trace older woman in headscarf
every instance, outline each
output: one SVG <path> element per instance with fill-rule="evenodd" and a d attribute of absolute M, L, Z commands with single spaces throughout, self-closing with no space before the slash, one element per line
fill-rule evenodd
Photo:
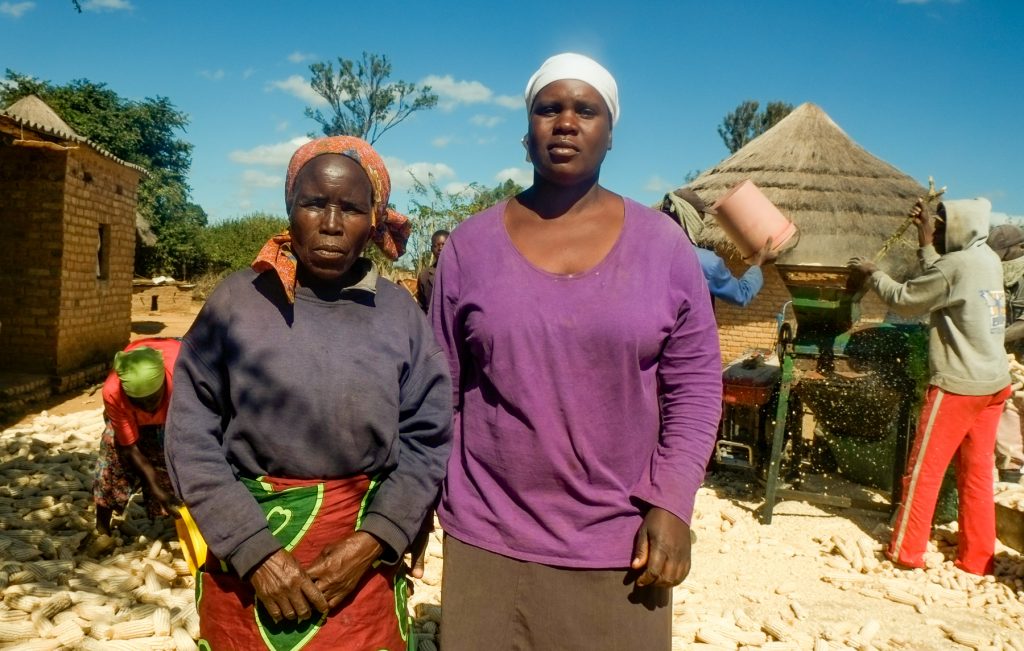
<path fill-rule="evenodd" d="M 372 263 L 360 255 L 370 239 L 393 258 L 400 254 L 409 231 L 407 219 L 387 209 L 391 181 L 381 159 L 367 143 L 349 136 L 315 140 L 297 149 L 288 166 L 285 194 L 291 229 L 267 242 L 251 269 L 232 274 L 213 293 L 184 339 L 177 367 L 177 384 L 170 410 L 166 449 L 172 480 L 209 546 L 210 555 L 198 576 L 197 596 L 202 638 L 210 649 L 405 649 L 408 629 L 405 580 L 397 565 L 436 499 L 450 446 L 451 388 L 444 357 L 420 309 L 405 290 L 379 276 Z"/>
<path fill-rule="evenodd" d="M 587 57 L 569 53 L 549 58 L 530 79 L 525 94 L 529 130 L 523 141 L 535 171 L 533 185 L 517 196 L 468 219 L 452 232 L 439 261 L 431 312 L 434 329 L 449 357 L 455 401 L 455 441 L 438 511 L 445 533 L 441 646 L 445 651 L 521 649 L 670 649 L 671 588 L 685 579 L 690 567 L 690 518 L 716 434 L 721 404 L 720 352 L 708 289 L 690 241 L 668 217 L 599 186 L 599 175 L 620 112 L 616 83 L 605 69 Z"/>

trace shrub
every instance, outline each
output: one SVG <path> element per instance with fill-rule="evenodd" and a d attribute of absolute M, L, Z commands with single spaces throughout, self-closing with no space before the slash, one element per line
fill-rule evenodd
<path fill-rule="evenodd" d="M 207 271 L 214 274 L 239 270 L 250 265 L 261 248 L 271 236 L 284 230 L 289 225 L 286 218 L 263 213 L 254 213 L 211 225 L 203 229 L 200 239 L 200 245 L 207 261 Z"/>

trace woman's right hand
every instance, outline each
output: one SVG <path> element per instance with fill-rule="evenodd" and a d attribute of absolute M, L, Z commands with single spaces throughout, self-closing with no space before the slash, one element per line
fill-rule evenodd
<path fill-rule="evenodd" d="M 288 551 L 281 549 L 264 560 L 250 575 L 250 582 L 258 598 L 276 623 L 284 619 L 292 619 L 305 620 L 312 615 L 311 606 L 322 614 L 329 611 L 327 600 L 301 566 Z"/>

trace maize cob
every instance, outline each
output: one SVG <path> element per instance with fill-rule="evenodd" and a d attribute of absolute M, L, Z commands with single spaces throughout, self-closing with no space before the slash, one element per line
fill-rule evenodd
<path fill-rule="evenodd" d="M 53 636 L 64 648 L 75 648 L 80 641 L 85 637 L 85 632 L 75 621 L 65 621 L 54 626 Z"/>
<path fill-rule="evenodd" d="M 152 620 L 154 628 L 154 632 L 156 636 L 168 636 L 171 632 L 171 615 L 169 609 L 165 608 L 157 608 L 152 616 Z"/>
<path fill-rule="evenodd" d="M 125 621 L 113 624 L 111 628 L 111 639 L 121 640 L 154 636 L 154 624 L 151 618 L 146 619 Z"/>
<path fill-rule="evenodd" d="M 36 633 L 33 623 L 27 619 L 19 621 L 0 621 L 0 642 L 13 642 L 34 637 Z"/>
<path fill-rule="evenodd" d="M 175 651 L 197 651 L 198 647 L 192 637 L 182 628 L 175 628 L 172 632 L 171 636 L 174 644 Z"/>
<path fill-rule="evenodd" d="M 30 614 L 42 601 L 40 598 L 27 595 L 13 594 L 9 594 L 4 597 L 4 603 L 12 609 L 20 610 Z"/>
<path fill-rule="evenodd" d="M 45 638 L 54 636 L 52 634 L 55 627 L 53 622 L 50 619 L 43 616 L 41 611 L 37 610 L 31 614 L 30 619 L 36 632 L 37 636 Z"/>
<path fill-rule="evenodd" d="M 171 566 L 158 560 L 147 560 L 148 567 L 152 569 L 159 579 L 165 583 L 169 583 L 179 576 L 178 572 Z"/>
<path fill-rule="evenodd" d="M 763 631 L 776 640 L 784 642 L 789 641 L 792 637 L 792 630 L 782 622 L 780 618 L 776 617 L 762 623 L 761 627 Z"/>
<path fill-rule="evenodd" d="M 807 618 L 807 611 L 798 601 L 792 600 L 789 605 L 795 617 L 799 620 L 803 620 Z"/>
<path fill-rule="evenodd" d="M 55 639 L 37 639 L 33 640 L 27 640 L 4 648 L 10 651 L 53 651 L 62 647 L 61 642 Z"/>
<path fill-rule="evenodd" d="M 736 643 L 723 635 L 717 630 L 709 627 L 703 627 L 698 629 L 695 636 L 695 640 L 700 643 L 709 644 L 718 647 L 732 649 L 736 649 Z"/>
<path fill-rule="evenodd" d="M 980 649 L 989 645 L 990 640 L 986 637 L 980 634 L 963 631 L 947 625 L 943 625 L 939 627 L 950 639 L 958 644 L 976 649 Z"/>
<path fill-rule="evenodd" d="M 922 598 L 918 596 L 905 591 L 892 588 L 887 588 L 884 593 L 885 598 L 896 603 L 912 606 L 923 605 Z"/>

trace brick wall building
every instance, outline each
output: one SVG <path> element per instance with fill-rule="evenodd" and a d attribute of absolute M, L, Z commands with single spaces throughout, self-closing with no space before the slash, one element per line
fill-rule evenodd
<path fill-rule="evenodd" d="M 114 353 L 128 342 L 131 325 L 131 304 L 136 222 L 136 192 L 143 170 L 118 159 L 78 135 L 37 97 L 27 97 L 0 113 L 0 223 L 5 243 L 9 243 L 0 259 L 0 370 L 48 375 L 60 381 L 89 366 L 108 366 Z"/>

